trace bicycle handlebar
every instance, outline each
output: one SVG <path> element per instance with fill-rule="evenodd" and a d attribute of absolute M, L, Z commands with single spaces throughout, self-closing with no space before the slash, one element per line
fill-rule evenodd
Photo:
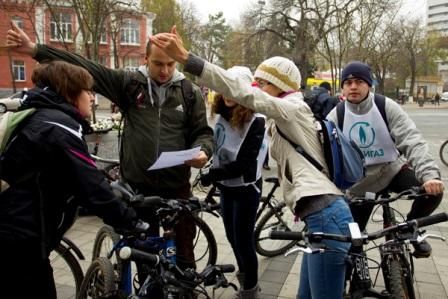
<path fill-rule="evenodd" d="M 403 222 L 375 232 L 361 236 L 361 238 L 365 243 L 370 240 L 378 239 L 388 234 L 393 232 L 406 231 L 412 228 L 419 228 L 427 226 L 446 221 L 448 221 L 448 215 L 446 212 L 437 214 Z M 301 241 L 307 238 L 311 242 L 319 242 L 325 239 L 330 240 L 334 240 L 344 242 L 352 242 L 356 239 L 351 236 L 330 234 L 319 232 L 310 233 L 308 232 L 295 232 L 271 231 L 269 237 L 270 239 L 291 240 Z"/>
<path fill-rule="evenodd" d="M 149 265 L 149 266 L 154 267 L 158 265 L 161 261 L 161 256 L 154 254 L 148 253 L 141 250 L 135 249 L 127 246 L 123 246 L 119 251 L 119 255 L 121 259 L 125 260 L 129 259 L 133 261 L 139 261 Z"/>
<path fill-rule="evenodd" d="M 374 196 L 373 198 L 369 198 L 367 195 L 363 197 L 354 197 L 349 199 L 349 205 L 378 204 L 383 204 L 393 202 L 400 199 L 412 200 L 419 197 L 426 195 L 425 190 L 423 186 L 418 186 L 416 187 L 412 187 L 401 192 L 393 196 L 378 194 L 373 194 Z"/>
<path fill-rule="evenodd" d="M 433 215 L 424 217 L 423 217 L 413 220 L 410 221 L 416 221 L 417 225 L 417 227 L 423 227 L 438 223 L 446 221 L 448 221 L 448 214 L 446 213 L 441 213 Z"/>
<path fill-rule="evenodd" d="M 182 271 L 162 255 L 153 254 L 127 246 L 123 246 L 119 251 L 119 255 L 121 259 L 141 262 L 151 267 L 162 266 L 165 270 L 164 278 L 172 277 L 175 281 L 179 282 L 179 278 L 184 281 L 198 285 L 203 282 L 207 285 L 218 284 L 228 283 L 223 274 L 226 273 L 230 273 L 235 271 L 235 267 L 233 264 L 209 265 L 200 273 L 195 272 L 193 269 Z M 177 282 L 176 285 L 180 285 Z"/>

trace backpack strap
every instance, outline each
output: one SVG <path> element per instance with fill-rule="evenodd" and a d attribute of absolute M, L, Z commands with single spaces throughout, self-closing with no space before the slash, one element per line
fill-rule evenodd
<path fill-rule="evenodd" d="M 377 107 L 388 129 L 388 131 L 390 131 L 385 109 L 385 106 L 386 100 L 385 96 L 378 94 L 374 94 L 374 100 Z"/>
<path fill-rule="evenodd" d="M 389 126 L 386 114 L 385 107 L 386 100 L 385 96 L 378 94 L 374 94 L 374 100 L 377 107 L 389 131 Z M 338 103 L 336 110 L 338 121 L 338 126 L 341 131 L 343 130 L 343 125 L 345 113 L 345 101 L 343 102 Z"/>
<path fill-rule="evenodd" d="M 193 87 L 192 82 L 187 79 L 182 79 L 181 81 L 181 85 L 182 95 L 185 103 L 187 115 L 189 119 L 191 119 L 193 107 L 196 100 L 196 99 L 195 95 L 193 91 Z"/>
<path fill-rule="evenodd" d="M 341 101 L 343 102 L 338 103 L 336 107 L 336 110 L 338 122 L 338 126 L 341 131 L 343 130 L 343 125 L 345 113 L 345 101 Z"/>
<path fill-rule="evenodd" d="M 286 136 L 279 128 L 276 124 L 277 133 L 278 132 L 281 137 L 287 141 L 293 146 L 295 150 L 305 158 L 316 168 L 320 171 L 324 170 L 323 169 L 323 166 L 306 152 L 305 151 L 302 146 L 299 145 L 293 142 L 288 138 Z"/>

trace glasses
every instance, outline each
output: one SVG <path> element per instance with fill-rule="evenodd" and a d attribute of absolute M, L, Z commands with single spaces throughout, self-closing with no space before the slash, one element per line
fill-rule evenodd
<path fill-rule="evenodd" d="M 260 88 L 264 88 L 265 86 L 272 85 L 270 82 L 262 80 L 258 80 L 256 81 L 259 87 Z"/>

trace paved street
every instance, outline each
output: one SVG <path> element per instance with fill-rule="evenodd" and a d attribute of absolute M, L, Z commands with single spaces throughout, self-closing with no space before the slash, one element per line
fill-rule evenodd
<path fill-rule="evenodd" d="M 262 298 L 295 298 L 298 285 L 298 277 L 302 255 L 297 256 L 269 258 L 259 257 L 259 274 L 262 291 Z M 433 253 L 430 258 L 415 260 L 417 288 L 420 298 L 448 298 L 448 242 L 432 240 Z M 443 141 L 448 138 L 447 128 L 448 124 L 448 103 L 442 103 L 440 107 L 430 105 L 420 108 L 413 104 L 405 104 L 404 109 L 408 111 L 425 137 L 436 160 L 440 162 L 438 155 L 439 148 Z M 98 218 L 91 216 L 86 216 L 80 218 L 69 232 L 67 236 L 76 243 L 87 257 L 87 261 L 82 263 L 84 270 L 88 267 L 92 249 L 92 242 L 98 229 L 102 224 Z M 231 250 L 227 243 L 221 219 L 213 218 L 205 219 L 214 232 L 218 245 L 218 263 L 235 263 Z M 429 227 L 428 232 L 439 234 L 448 237 L 448 222 Z M 228 290 L 218 290 L 217 297 L 224 299 L 230 298 L 234 291 Z M 400 202 L 398 206 L 399 210 L 405 213 L 409 210 L 409 202 Z M 447 167 L 439 163 L 443 174 L 443 179 L 448 186 Z M 448 206 L 445 198 L 437 211 L 448 212 Z M 272 169 L 264 175 L 276 175 L 276 168 L 271 158 L 270 163 Z M 369 224 L 368 230 L 379 229 L 379 225 Z M 229 280 L 236 281 L 233 275 L 229 275 Z M 379 284 L 382 285 L 381 278 Z"/>

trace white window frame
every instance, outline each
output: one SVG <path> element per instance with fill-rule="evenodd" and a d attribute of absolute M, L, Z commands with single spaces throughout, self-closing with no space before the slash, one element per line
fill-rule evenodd
<path fill-rule="evenodd" d="M 100 55 L 98 58 L 98 63 L 102 65 L 107 67 L 108 66 L 107 63 L 107 57 L 105 56 Z"/>
<path fill-rule="evenodd" d="M 55 14 L 55 16 L 51 17 L 50 26 L 50 41 L 66 41 L 70 42 L 73 41 L 73 29 L 72 16 L 70 13 L 60 12 Z M 60 33 L 58 29 L 58 24 L 62 33 Z M 63 38 L 60 36 L 63 35 Z"/>
<path fill-rule="evenodd" d="M 15 23 L 15 25 L 21 29 L 25 28 L 24 27 L 24 22 L 22 17 L 18 16 L 14 16 L 10 19 Z"/>
<path fill-rule="evenodd" d="M 124 19 L 121 24 L 120 33 L 120 44 L 123 45 L 140 45 L 140 23 L 138 20 L 132 19 Z"/>
<path fill-rule="evenodd" d="M 25 62 L 21 60 L 13 60 L 12 65 L 14 76 L 14 81 L 17 82 L 22 82 L 26 81 L 26 75 Z"/>
<path fill-rule="evenodd" d="M 138 70 L 140 58 L 135 56 L 125 56 L 123 59 L 123 68 L 127 70 L 133 71 L 137 71 Z"/>
<path fill-rule="evenodd" d="M 107 34 L 105 26 L 102 32 L 101 31 L 100 40 L 100 44 L 107 44 Z"/>

